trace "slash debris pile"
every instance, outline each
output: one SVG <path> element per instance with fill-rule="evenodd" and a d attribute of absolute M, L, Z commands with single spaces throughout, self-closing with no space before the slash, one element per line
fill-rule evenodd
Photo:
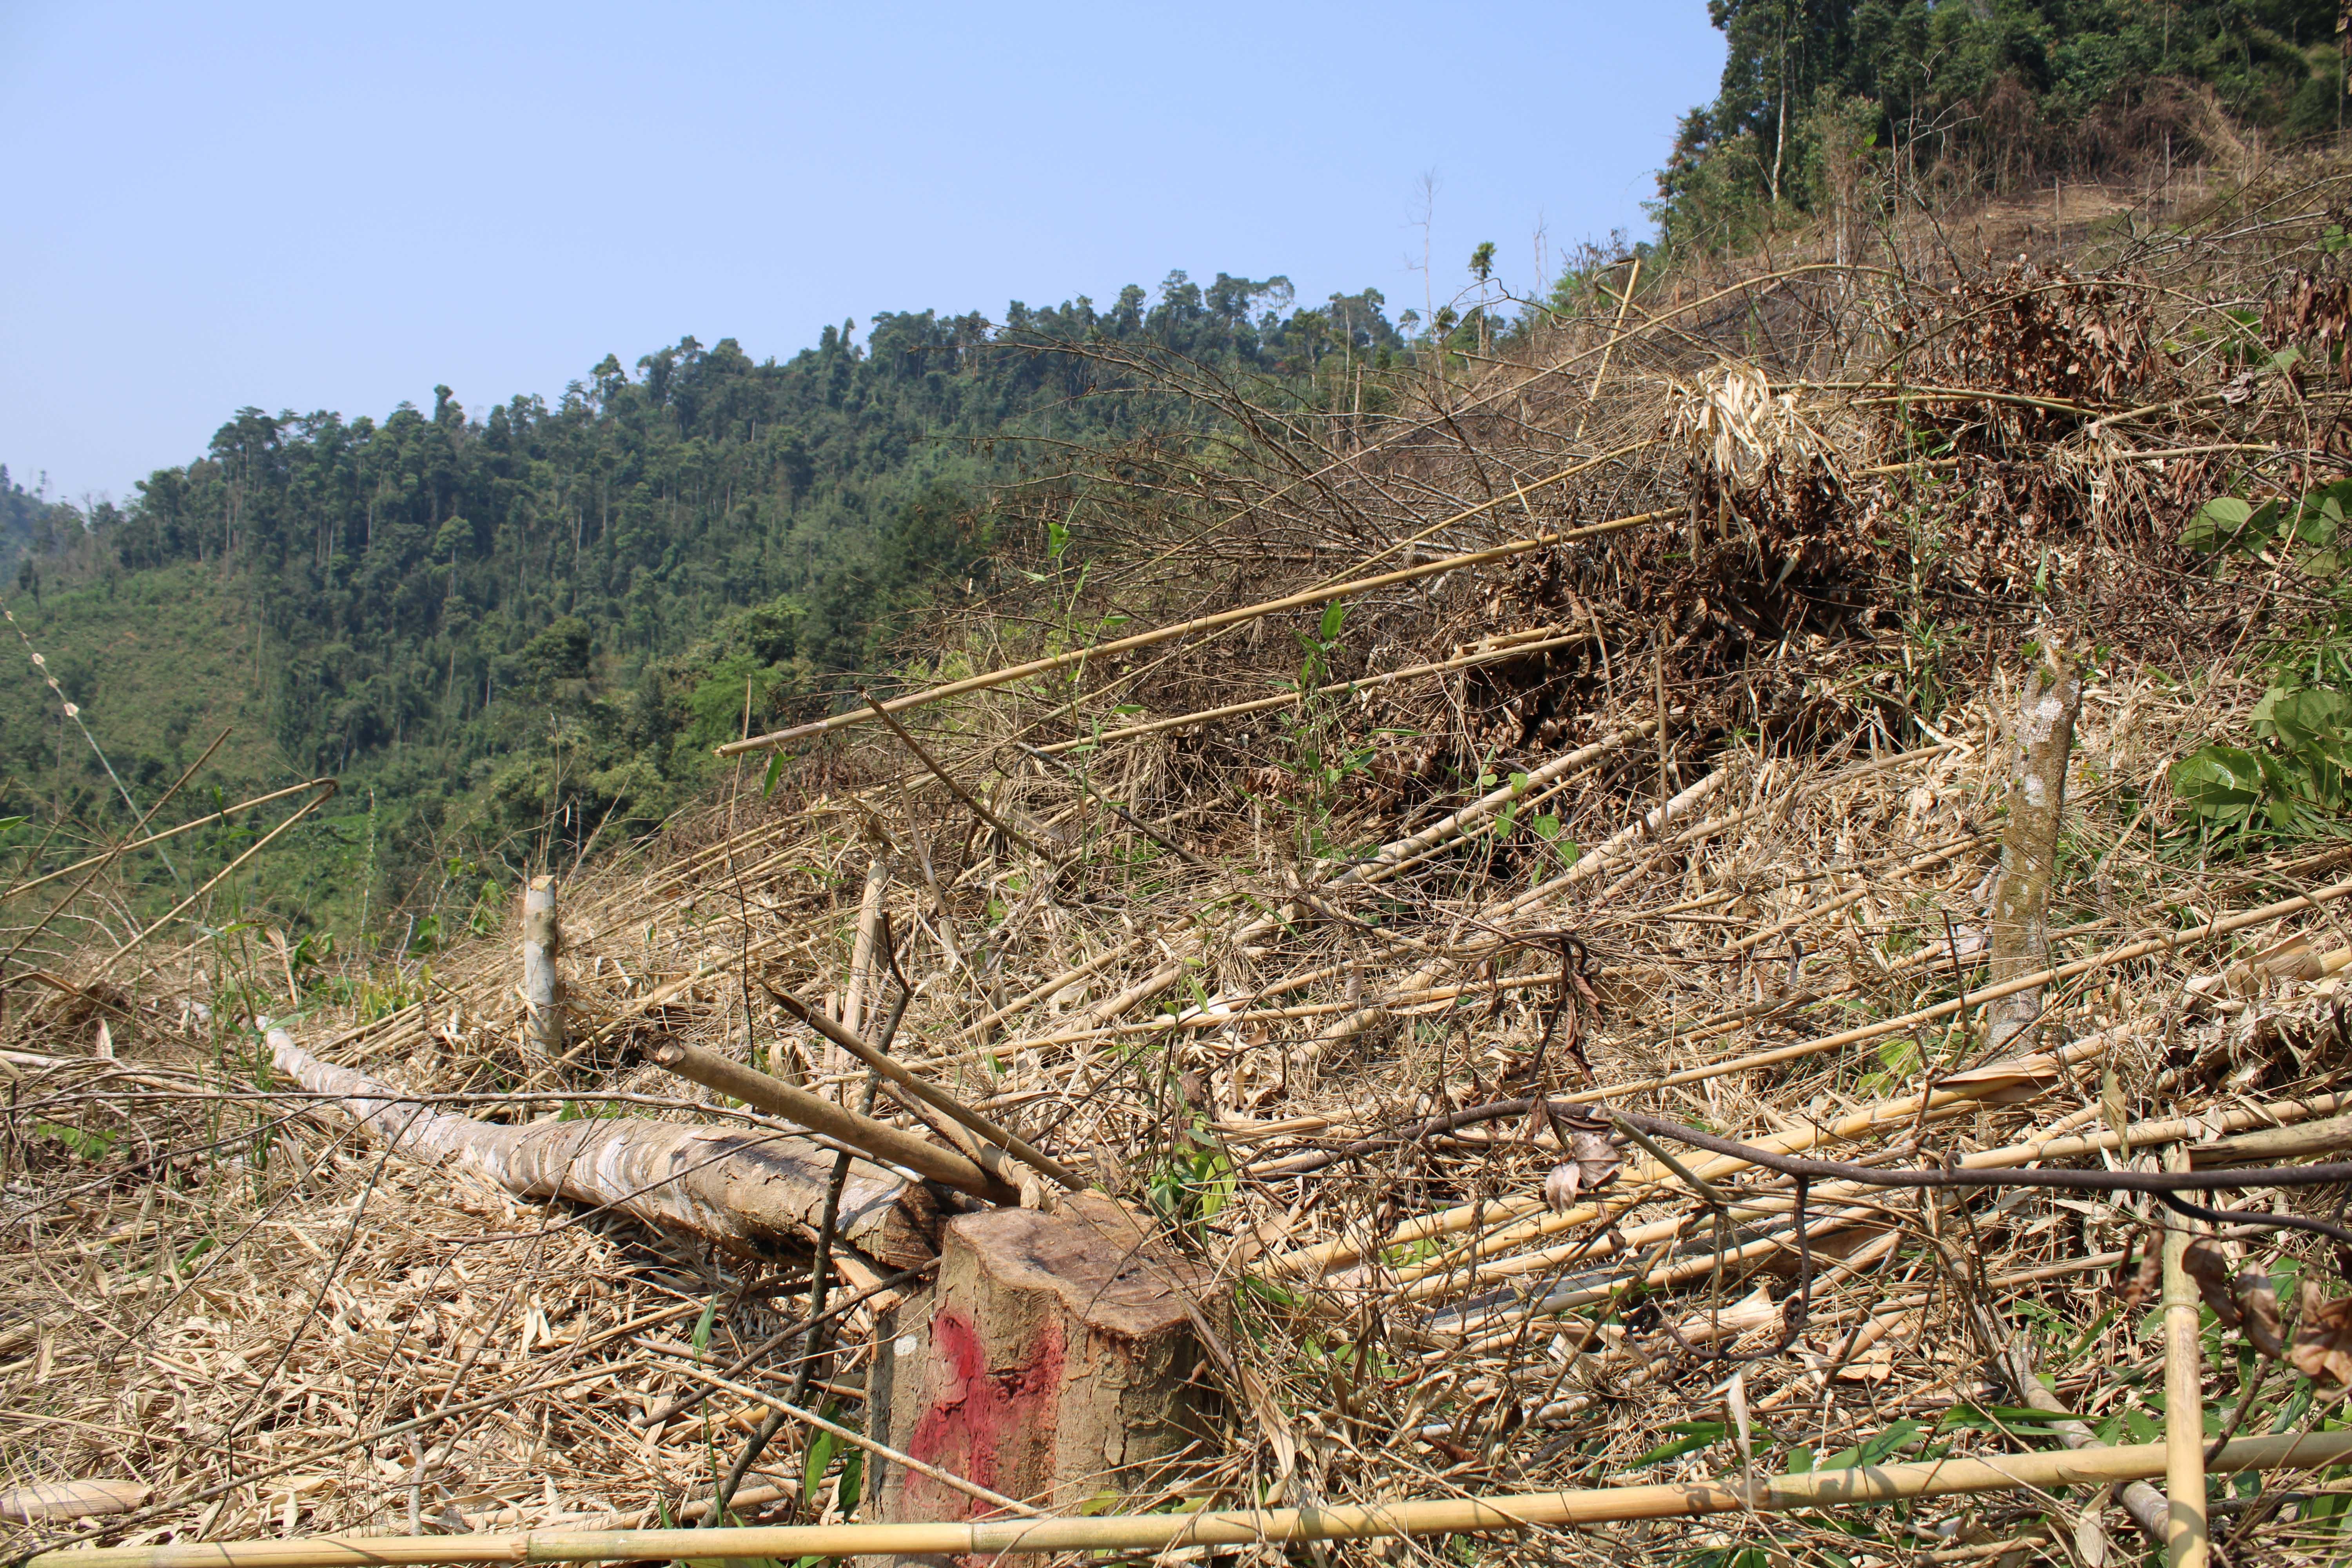
<path fill-rule="evenodd" d="M 561 1027 L 518 986 L 520 925 L 404 967 L 299 969 L 276 932 L 156 939 L 97 978 L 124 932 L 102 878 L 69 902 L 82 947 L 32 931 L 66 883 L 19 895 L 6 1023 L 8 1296 L 0 1311 L 11 1550 L 342 1532 L 414 1536 L 693 1522 L 739 1468 L 733 1517 L 811 1522 L 871 1517 L 877 1324 L 917 1298 L 943 1211 L 1071 1199 L 948 1121 L 951 1100 L 1117 1198 L 1198 1280 L 1200 1429 L 1172 1458 L 1101 1475 L 1092 1513 L 1445 1498 L 2162 1441 L 2170 1409 L 2158 1309 L 2159 1173 L 2279 1166 L 2350 1148 L 2343 776 L 2352 710 L 2335 536 L 2347 501 L 2345 175 L 2250 184 L 2204 211 L 2126 213 L 2038 260 L 1957 257 L 1923 220 L 1858 260 L 1655 280 L 1596 268 L 1586 310 L 1447 366 L 1346 375 L 1310 405 L 1132 363 L 1217 411 L 1218 438 L 1128 448 L 1024 497 L 1040 539 L 1017 589 L 930 626 L 881 699 L 742 746 L 708 809 L 561 888 Z M 2165 1502 L 2144 1485 L 1921 1499 L 1900 1506 L 1538 1527 L 1333 1549 L 1530 1561 L 2106 1563 L 2147 1551 Z M 2352 1254 L 2275 1215 L 2334 1222 L 2346 1187 L 2269 1171 L 2261 1188 L 2197 1191 L 2202 1439 L 2338 1428 L 2352 1372 Z M 700 1050 L 892 1124 L 988 1198 L 888 1179 L 827 1215 L 779 1200 L 748 1219 L 588 1153 L 664 1138 L 721 1163 L 803 1127 L 668 1070 Z M 2211 1481 L 2212 1545 L 2230 1563 L 2334 1561 L 2352 1482 L 2310 1468 Z M 1906 1172 L 2075 1173 L 2076 1186 L 1900 1185 Z M 878 1080 L 835 1035 L 882 1047 L 932 1098 Z M 823 1191 L 831 1147 L 801 1138 L 798 1157 Z"/>

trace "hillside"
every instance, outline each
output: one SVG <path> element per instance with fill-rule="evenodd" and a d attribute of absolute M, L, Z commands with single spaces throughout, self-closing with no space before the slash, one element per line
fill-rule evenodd
<path fill-rule="evenodd" d="M 1911 0 L 1713 0 L 1709 14 L 1726 37 L 1727 56 L 1718 97 L 1685 116 L 1654 209 L 1669 245 L 1700 252 L 1740 251 L 1812 221 L 1868 226 L 1888 203 L 1917 212 L 1964 197 L 2008 197 L 2074 184 L 2159 185 L 2181 172 L 2340 136 L 2351 82 L 2340 49 L 2340 9 L 2319 0 L 1999 0 L 1944 5 Z"/>
<path fill-rule="evenodd" d="M 171 924 L 113 952 L 124 879 L 28 893 L 6 1025 L 0 1452 L 12 1467 L 7 1546 L 39 1568 L 347 1568 L 355 1562 L 763 1561 L 1056 1546 L 1049 1564 L 1158 1559 L 1792 1568 L 2154 1561 L 2175 1519 L 2236 1563 L 2336 1564 L 2352 1503 L 2347 810 L 2352 795 L 2349 166 L 2317 158 L 2247 166 L 2069 228 L 1978 207 L 1783 237 L 1771 256 L 1599 268 L 1519 331 L 1423 340 L 1370 390 L 1282 407 L 1178 358 L 1108 362 L 1193 409 L 1192 436 L 1108 445 L 1053 475 L 1045 526 L 996 531 L 990 593 L 936 592 L 900 643 L 887 703 L 778 700 L 722 787 L 630 847 L 450 909 L 441 951 L 325 952 L 284 922 Z M 785 668 L 793 619 L 756 607 L 704 650 L 707 739 L 740 726 L 732 672 Z M 549 681 L 610 682 L 611 627 L 550 625 Z M 636 1534 L 705 1521 L 763 1533 Z"/>
<path fill-rule="evenodd" d="M 1130 286 L 1104 311 L 1084 300 L 1045 310 L 1010 304 L 1003 320 L 886 313 L 858 343 L 846 325 L 787 361 L 753 362 L 730 338 L 707 349 L 690 338 L 624 367 L 611 355 L 554 404 L 518 396 L 471 418 L 445 386 L 429 412 L 404 405 L 383 419 L 240 411 L 197 461 L 153 473 L 125 509 L 106 509 L 36 552 L 20 576 L 18 623 L 142 805 L 226 725 L 236 730 L 205 780 L 230 798 L 321 774 L 341 779 L 341 815 L 302 826 L 264 889 L 280 915 L 351 931 L 363 901 L 381 913 L 415 890 L 511 879 L 520 866 L 578 851 L 603 827 L 623 842 L 695 796 L 715 772 L 708 748 L 753 724 L 837 701 L 847 671 L 884 671 L 892 637 L 927 605 L 990 593 L 1003 531 L 1034 526 L 1010 498 L 1064 489 L 1072 454 L 1207 440 L 1226 418 L 1157 380 L 1154 365 L 1256 388 L 1277 403 L 1326 399 L 1401 346 L 1376 291 L 1296 308 L 1287 281 L 1218 278 L 1204 289 L 1175 272 L 1152 300 Z M 58 707 L 31 681 L 0 713 L 7 808 L 65 823 L 76 842 L 121 825 L 117 793 L 90 746 L 60 746 Z"/>

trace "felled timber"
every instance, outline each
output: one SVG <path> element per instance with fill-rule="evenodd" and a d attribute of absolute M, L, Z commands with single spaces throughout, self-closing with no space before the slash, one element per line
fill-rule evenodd
<path fill-rule="evenodd" d="M 614 1209 L 648 1224 L 685 1230 L 736 1250 L 759 1253 L 814 1233 L 820 1221 L 836 1151 L 804 1136 L 764 1130 L 608 1117 L 501 1126 L 433 1108 L 385 1083 L 312 1057 L 282 1027 L 268 1034 L 277 1069 L 313 1094 L 324 1096 L 404 1156 L 420 1163 L 465 1171 L 523 1199 L 561 1198 Z M 853 1160 L 841 1201 L 838 1235 L 882 1264 L 901 1269 L 933 1257 L 940 1209 L 921 1184 L 865 1160 Z"/>

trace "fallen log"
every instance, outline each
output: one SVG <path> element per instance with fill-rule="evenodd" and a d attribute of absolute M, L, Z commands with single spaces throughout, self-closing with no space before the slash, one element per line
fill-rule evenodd
<path fill-rule="evenodd" d="M 688 1231 L 741 1251 L 767 1254 L 780 1242 L 813 1235 L 821 1216 L 836 1151 L 803 1135 L 757 1129 L 607 1118 L 500 1125 L 436 1110 L 376 1079 L 317 1059 L 280 1027 L 268 1035 L 276 1068 L 310 1093 L 327 1098 L 409 1160 L 469 1173 L 520 1198 L 568 1200 L 612 1208 L 649 1224 Z M 838 1234 L 884 1266 L 903 1269 L 934 1256 L 940 1211 L 922 1183 L 875 1163 L 854 1159 L 841 1204 Z"/>

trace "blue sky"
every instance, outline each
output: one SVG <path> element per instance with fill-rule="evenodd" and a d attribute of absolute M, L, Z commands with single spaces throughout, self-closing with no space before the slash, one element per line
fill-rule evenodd
<path fill-rule="evenodd" d="M 474 409 L 521 392 L 553 396 L 610 351 L 626 362 L 686 334 L 782 358 L 812 343 L 824 324 L 895 310 L 1002 311 L 1191 273 L 1288 274 L 1306 300 L 1371 285 L 1398 310 L 1460 289 L 1472 247 L 1493 238 L 1506 283 L 1528 289 L 1542 232 L 1549 256 L 1620 226 L 1636 230 L 1680 114 L 1712 95 L 1724 54 L 1702 4 L 1151 5 L 138 5 L 0 3 L 0 144 L 12 231 L 0 257 L 0 458 L 22 480 L 46 469 L 52 497 L 127 496 L 150 468 L 193 457 L 237 406 L 380 415 L 446 381 Z M 1434 174 L 1430 278 L 1421 271 L 1424 175 Z"/>

